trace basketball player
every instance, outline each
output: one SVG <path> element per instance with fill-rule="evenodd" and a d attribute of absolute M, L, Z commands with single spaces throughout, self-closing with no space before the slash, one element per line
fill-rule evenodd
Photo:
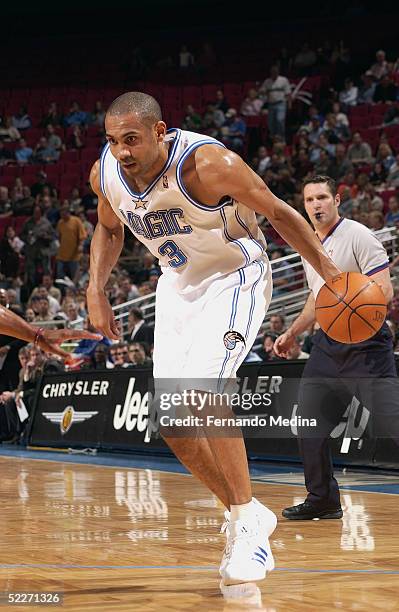
<path fill-rule="evenodd" d="M 0 334 L 7 335 L 38 345 L 43 351 L 53 353 L 66 359 L 71 359 L 71 354 L 60 349 L 59 344 L 68 340 L 75 340 L 86 339 L 101 340 L 101 335 L 85 331 L 65 329 L 59 330 L 54 330 L 39 328 L 33 326 L 7 308 L 0 306 Z"/>
<path fill-rule="evenodd" d="M 311 353 L 304 369 L 300 387 L 297 416 L 320 419 L 316 433 L 298 427 L 299 445 L 303 461 L 306 487 L 308 492 L 306 502 L 284 509 L 283 516 L 289 519 L 340 519 L 342 515 L 338 485 L 334 476 L 328 440 L 331 432 L 338 423 L 355 393 L 367 408 L 372 407 L 380 433 L 384 435 L 399 432 L 399 419 L 396 369 L 394 360 L 392 334 L 385 322 L 380 331 L 369 340 L 356 344 L 343 344 L 331 339 L 320 328 L 315 334 Z M 340 269 L 345 272 L 358 271 L 370 277 L 381 287 L 387 302 L 393 298 L 393 292 L 389 272 L 389 261 L 385 248 L 373 233 L 365 225 L 339 216 L 340 197 L 337 193 L 335 181 L 327 176 L 315 176 L 305 181 L 303 192 L 306 211 L 324 248 Z M 309 328 L 315 321 L 315 299 L 324 281 L 312 266 L 303 261 L 308 284 L 311 291 L 302 312 L 286 332 L 279 336 L 274 345 L 274 351 L 281 357 L 286 357 L 297 336 Z"/>
<path fill-rule="evenodd" d="M 95 328 L 108 337 L 118 340 L 119 334 L 112 310 L 104 294 L 104 287 L 122 249 L 124 224 L 159 259 L 163 273 L 157 286 L 154 352 L 154 379 L 201 379 L 196 392 L 209 391 L 209 380 L 215 381 L 214 390 L 223 390 L 224 380 L 232 379 L 254 341 L 271 298 L 272 288 L 270 266 L 265 253 L 266 244 L 256 222 L 255 211 L 266 216 L 285 240 L 301 253 L 326 280 L 340 272 L 328 257 L 306 221 L 292 208 L 273 195 L 260 178 L 236 155 L 215 139 L 203 135 L 177 129 L 167 130 L 157 100 L 143 93 L 130 91 L 117 98 L 108 109 L 105 120 L 107 143 L 99 160 L 93 166 L 90 177 L 92 188 L 98 196 L 98 221 L 91 245 L 90 281 L 87 294 L 90 319 Z M 277 524 L 275 514 L 252 497 L 245 448 L 242 437 L 235 432 L 227 437 L 190 437 L 166 436 L 166 442 L 185 466 L 214 492 L 227 508 L 227 544 L 220 571 L 226 583 L 254 581 L 265 577 L 267 570 L 273 569 L 274 563 L 268 539 Z"/>

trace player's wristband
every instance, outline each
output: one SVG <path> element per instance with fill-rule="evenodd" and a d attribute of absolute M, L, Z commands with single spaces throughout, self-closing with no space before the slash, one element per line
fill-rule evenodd
<path fill-rule="evenodd" d="M 38 345 L 41 339 L 43 339 L 43 336 L 44 328 L 38 328 L 36 332 L 33 344 L 36 346 Z"/>

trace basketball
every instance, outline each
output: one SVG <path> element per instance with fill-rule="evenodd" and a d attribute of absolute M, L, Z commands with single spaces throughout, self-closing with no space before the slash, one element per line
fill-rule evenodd
<path fill-rule="evenodd" d="M 339 342 L 348 344 L 362 342 L 370 338 L 378 332 L 386 317 L 387 307 L 385 297 L 380 287 L 369 277 L 357 272 L 346 272 L 335 277 L 323 285 L 318 294 L 315 306 L 317 321 L 324 332 L 331 338 Z"/>

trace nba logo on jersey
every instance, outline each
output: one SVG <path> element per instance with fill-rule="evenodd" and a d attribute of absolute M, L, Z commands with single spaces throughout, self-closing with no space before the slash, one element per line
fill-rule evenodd
<path fill-rule="evenodd" d="M 240 333 L 233 330 L 231 330 L 225 333 L 223 338 L 224 344 L 227 350 L 233 350 L 236 346 L 238 342 L 240 342 L 244 344 L 245 347 L 245 341 L 243 337 Z"/>
<path fill-rule="evenodd" d="M 169 188 L 168 179 L 167 175 L 163 175 L 163 186 L 166 190 L 167 189 Z"/>

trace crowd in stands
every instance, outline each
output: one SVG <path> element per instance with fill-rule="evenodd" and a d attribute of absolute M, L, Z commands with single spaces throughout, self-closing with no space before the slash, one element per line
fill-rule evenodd
<path fill-rule="evenodd" d="M 167 119 L 174 118 L 176 127 L 196 131 L 218 139 L 241 155 L 276 195 L 304 214 L 301 192 L 302 181 L 312 173 L 327 174 L 336 179 L 341 200 L 341 214 L 377 230 L 389 226 L 399 227 L 399 60 L 378 49 L 374 61 L 359 74 L 350 74 L 350 49 L 341 42 L 335 46 L 315 49 L 305 44 L 292 56 L 283 48 L 265 77 L 252 82 L 202 85 L 164 90 L 149 86 L 148 91 L 160 98 Z M 41 100 L 41 113 L 23 100 L 18 109 L 0 108 L 0 302 L 35 324 L 67 325 L 79 319 L 79 326 L 88 325 L 86 294 L 88 279 L 90 243 L 96 220 L 97 199 L 88 182 L 89 170 L 105 144 L 104 123 L 106 103 L 93 95 L 89 106 L 74 100 L 64 106 L 60 100 Z M 153 337 L 138 311 L 130 313 L 127 341 L 112 345 L 106 338 L 100 343 L 83 343 L 75 349 L 80 358 L 80 367 L 101 368 L 134 367 L 151 364 Z M 159 262 L 128 232 L 121 258 L 105 288 L 112 306 L 155 292 L 160 273 Z M 23 347 L 4 337 L 0 337 L 0 367 L 2 371 L 1 403 L 15 402 L 25 382 L 48 363 L 54 367 L 57 361 L 30 347 L 18 354 Z M 275 360 L 273 342 L 286 326 L 282 315 L 272 315 L 260 349 L 250 351 L 247 361 Z M 198 69 L 203 76 L 215 57 L 209 44 L 197 58 L 186 45 L 180 49 L 177 69 L 189 72 Z M 265 218 L 259 220 L 268 241 L 272 259 L 278 259 L 290 251 Z M 312 332 L 308 337 L 298 339 L 290 353 L 290 359 L 306 358 L 310 353 Z M 275 296 L 285 292 L 287 280 L 285 268 L 277 262 L 274 273 Z M 394 337 L 399 323 L 399 299 L 396 295 L 391 305 L 390 318 Z M 139 79 L 144 71 L 140 49 L 132 54 L 132 70 Z M 159 58 L 158 66 L 173 67 L 173 58 Z M 13 373 L 7 378 L 7 362 Z"/>

